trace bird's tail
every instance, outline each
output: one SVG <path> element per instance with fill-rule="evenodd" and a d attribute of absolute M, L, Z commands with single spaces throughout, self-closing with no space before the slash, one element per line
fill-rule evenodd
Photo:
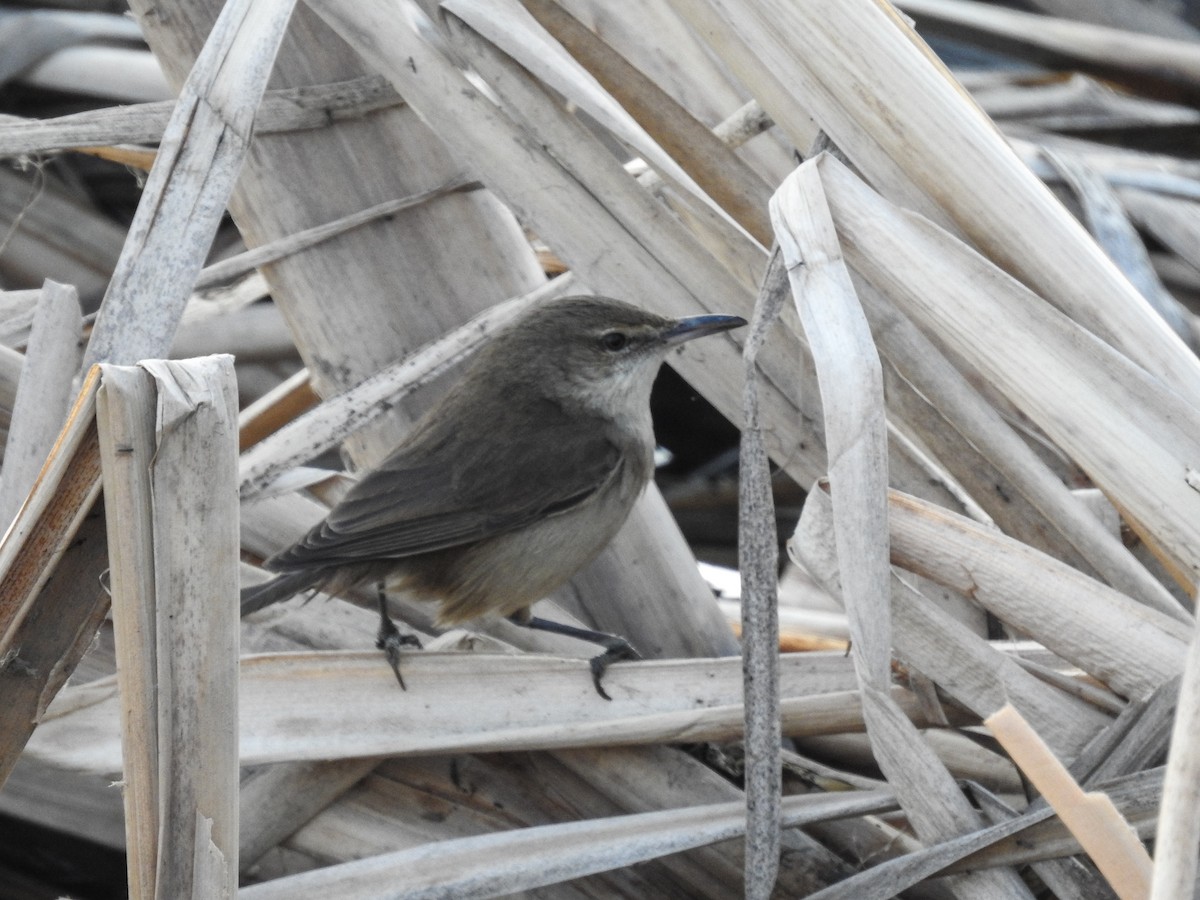
<path fill-rule="evenodd" d="M 268 581 L 241 589 L 240 595 L 241 615 L 247 615 L 271 604 L 287 599 L 304 590 L 316 586 L 320 580 L 320 573 L 312 571 L 297 571 L 279 575 Z"/>

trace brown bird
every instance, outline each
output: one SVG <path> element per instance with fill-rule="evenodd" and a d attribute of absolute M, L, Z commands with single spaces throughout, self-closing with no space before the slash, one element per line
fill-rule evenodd
<path fill-rule="evenodd" d="M 389 617 L 382 585 L 387 584 L 440 603 L 436 623 L 447 626 L 495 613 L 524 626 L 583 639 L 605 647 L 590 663 L 597 692 L 608 700 L 600 679 L 611 661 L 640 657 L 625 638 L 532 617 L 529 606 L 561 586 L 605 547 L 621 527 L 653 473 L 654 437 L 648 401 L 658 367 L 672 348 L 688 340 L 745 325 L 741 317 L 712 314 L 671 320 L 614 299 L 587 296 L 561 299 L 536 307 L 496 334 L 441 404 L 430 410 L 379 467 L 362 478 L 301 541 L 267 560 L 266 567 L 283 575 L 242 592 L 243 615 L 312 587 L 335 592 L 361 585 L 379 584 L 381 620 L 377 646 L 385 651 L 400 683 L 400 646 L 419 644 L 414 636 L 401 634 Z"/>

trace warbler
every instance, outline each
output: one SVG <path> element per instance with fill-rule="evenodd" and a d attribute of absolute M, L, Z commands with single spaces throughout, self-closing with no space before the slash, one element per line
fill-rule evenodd
<path fill-rule="evenodd" d="M 489 614 L 503 616 L 522 626 L 581 638 L 605 649 L 590 661 L 595 690 L 609 700 L 600 680 L 611 661 L 641 658 L 626 638 L 531 616 L 530 605 L 558 588 L 600 553 L 624 523 L 653 474 L 654 435 L 649 402 L 655 375 L 669 352 L 683 342 L 746 325 L 745 319 L 730 314 L 667 318 L 612 298 L 578 295 L 536 306 L 496 334 L 445 398 L 418 421 L 404 441 L 378 467 L 361 478 L 306 536 L 264 563 L 279 577 L 241 592 L 243 614 L 314 587 L 335 593 L 364 585 L 380 585 L 380 625 L 377 646 L 384 651 L 402 687 L 400 647 L 419 644 L 413 636 L 401 634 L 389 616 L 383 584 L 438 602 L 437 625 L 450 626 Z"/>

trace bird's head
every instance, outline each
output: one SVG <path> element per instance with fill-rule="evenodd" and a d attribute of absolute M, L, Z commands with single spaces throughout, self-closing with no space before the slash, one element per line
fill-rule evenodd
<path fill-rule="evenodd" d="M 531 310 L 511 325 L 498 340 L 498 349 L 529 376 L 540 378 L 546 391 L 604 415 L 615 416 L 633 411 L 641 415 L 647 414 L 650 390 L 659 367 L 671 349 L 692 339 L 746 325 L 744 318 L 726 315 L 703 315 L 676 319 L 660 316 L 619 300 L 595 296 L 577 296 L 553 301 Z"/>

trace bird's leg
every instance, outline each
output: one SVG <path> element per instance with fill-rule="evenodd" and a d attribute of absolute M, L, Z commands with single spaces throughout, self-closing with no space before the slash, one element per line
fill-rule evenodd
<path fill-rule="evenodd" d="M 567 636 L 597 644 L 605 648 L 605 652 L 590 659 L 590 665 L 596 691 L 604 700 L 612 700 L 602 687 L 601 679 L 610 664 L 620 660 L 640 660 L 641 656 L 627 639 L 618 635 L 581 628 L 537 617 L 529 616 L 524 617 L 519 613 L 509 617 L 514 623 L 529 628 Z"/>
<path fill-rule="evenodd" d="M 389 615 L 386 595 L 383 584 L 378 584 L 377 592 L 381 618 L 376 644 L 377 648 L 383 650 L 402 690 L 407 690 L 400 671 L 400 647 L 407 646 L 421 648 L 421 643 L 415 635 L 401 633 Z"/>

